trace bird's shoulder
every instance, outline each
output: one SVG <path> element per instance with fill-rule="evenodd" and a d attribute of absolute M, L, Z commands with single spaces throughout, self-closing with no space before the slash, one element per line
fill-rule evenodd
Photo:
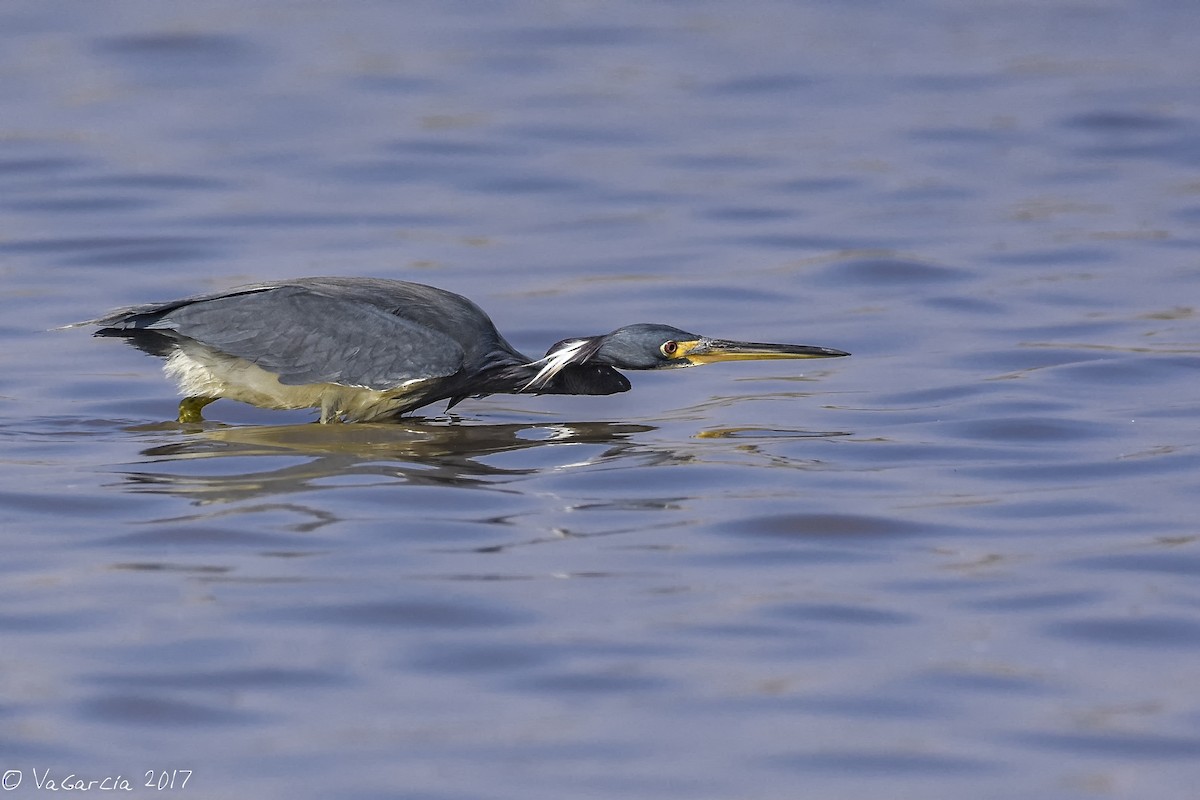
<path fill-rule="evenodd" d="M 485 329 L 489 333 L 495 330 L 494 324 L 482 309 L 466 297 L 438 287 L 414 282 L 376 278 L 352 278 L 319 277 L 297 279 L 278 283 L 277 290 L 300 290 L 369 306 L 409 322 L 435 330 L 457 339 L 466 331 L 476 335 Z"/>

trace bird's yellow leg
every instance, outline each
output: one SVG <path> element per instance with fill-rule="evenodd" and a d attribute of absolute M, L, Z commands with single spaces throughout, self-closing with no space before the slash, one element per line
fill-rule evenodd
<path fill-rule="evenodd" d="M 338 423 L 342 421 L 341 416 L 341 411 L 337 406 L 333 397 L 327 394 L 321 400 L 321 415 L 319 420 L 320 424 Z"/>
<path fill-rule="evenodd" d="M 185 397 L 179 405 L 178 423 L 194 423 L 203 422 L 202 409 L 207 405 L 219 398 L 214 397 L 198 396 Z"/>

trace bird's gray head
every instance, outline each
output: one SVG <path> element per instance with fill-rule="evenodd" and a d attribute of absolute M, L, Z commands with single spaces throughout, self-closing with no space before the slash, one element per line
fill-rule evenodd
<path fill-rule="evenodd" d="M 640 323 L 622 327 L 606 335 L 581 339 L 566 340 L 555 345 L 547 355 L 570 352 L 572 363 L 601 364 L 627 370 L 650 370 L 680 368 L 721 361 L 836 357 L 849 355 L 842 351 L 818 346 L 746 342 L 709 338 L 663 324 Z"/>
<path fill-rule="evenodd" d="M 635 324 L 618 329 L 605 336 L 597 337 L 598 347 L 590 360 L 619 368 L 647 370 L 686 367 L 722 361 L 837 357 L 849 355 L 843 351 L 818 346 L 746 342 L 708 338 L 665 325 L 655 324 Z"/>
<path fill-rule="evenodd" d="M 815 346 L 743 342 L 708 338 L 666 325 L 643 323 L 623 327 L 604 335 L 563 340 L 552 346 L 544 357 L 531 365 L 539 368 L 537 373 L 525 386 L 523 391 L 543 386 L 567 366 L 587 364 L 629 370 L 651 370 L 681 368 L 719 361 L 833 357 L 849 355 L 843 351 Z"/>
<path fill-rule="evenodd" d="M 648 370 L 687 367 L 695 365 L 685 357 L 687 345 L 702 342 L 702 337 L 667 325 L 640 323 L 622 327 L 606 335 L 597 337 L 598 345 L 591 361 L 627 370 Z"/>

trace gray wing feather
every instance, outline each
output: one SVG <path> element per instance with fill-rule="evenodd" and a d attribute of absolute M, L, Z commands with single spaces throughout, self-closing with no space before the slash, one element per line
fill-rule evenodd
<path fill-rule="evenodd" d="M 295 385 L 326 382 L 382 390 L 393 389 L 407 381 L 452 375 L 463 367 L 463 349 L 447 335 L 394 315 L 368 303 L 328 296 L 303 287 L 284 286 L 274 289 L 204 300 L 175 308 L 147 327 L 172 330 L 223 352 L 247 360 L 278 376 L 282 384 Z"/>

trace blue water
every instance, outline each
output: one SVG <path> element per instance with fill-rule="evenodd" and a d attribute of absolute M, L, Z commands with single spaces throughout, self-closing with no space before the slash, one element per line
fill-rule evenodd
<path fill-rule="evenodd" d="M 35 798 L 53 781 L 128 779 L 132 796 L 433 799 L 606 797 L 704 798 L 1190 798 L 1200 777 L 1200 561 L 1195 477 L 1200 466 L 1200 61 L 1195 55 L 1200 6 L 1167 0 L 1138 3 L 407 3 L 10 3 L 0 8 L 0 330 L 0 789 Z M 557 340 L 652 320 L 723 338 L 815 344 L 853 351 L 852 359 L 731 364 L 632 377 L 633 392 L 609 397 L 491 397 L 388 425 L 312 426 L 312 415 L 214 403 L 203 427 L 172 424 L 177 400 L 155 361 L 115 342 L 52 328 L 121 306 L 297 275 L 370 275 L 428 282 L 471 296 L 519 349 L 536 355 Z"/>

